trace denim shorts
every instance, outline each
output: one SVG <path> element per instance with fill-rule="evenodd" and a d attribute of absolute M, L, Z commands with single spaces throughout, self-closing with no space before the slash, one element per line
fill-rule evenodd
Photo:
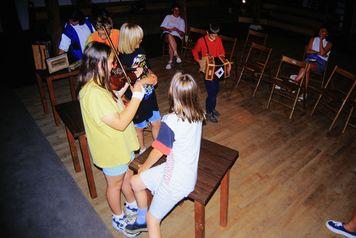
<path fill-rule="evenodd" d="M 143 121 L 139 123 L 135 123 L 135 127 L 138 128 L 142 129 L 146 127 L 147 127 L 149 122 L 154 122 L 161 119 L 161 117 L 159 111 L 154 111 L 153 110 L 152 115 L 148 120 Z"/>
<path fill-rule="evenodd" d="M 128 170 L 128 166 L 131 161 L 135 158 L 135 156 L 134 152 L 131 152 L 131 158 L 129 162 L 129 163 L 117 166 L 118 167 L 108 168 L 102 168 L 103 173 L 108 176 L 118 176 L 122 175 Z"/>

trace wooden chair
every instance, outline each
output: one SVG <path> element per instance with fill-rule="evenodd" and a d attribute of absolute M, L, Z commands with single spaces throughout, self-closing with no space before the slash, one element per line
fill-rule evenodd
<path fill-rule="evenodd" d="M 252 42 L 254 42 L 265 46 L 267 41 L 268 34 L 266 33 L 256 31 L 249 29 L 247 36 L 242 49 L 240 56 L 241 57 L 240 59 L 241 63 L 243 61 L 246 49 L 247 49 L 251 46 Z"/>
<path fill-rule="evenodd" d="M 240 82 L 244 77 L 252 79 L 256 81 L 256 85 L 254 89 L 253 96 L 255 96 L 259 86 L 260 85 L 265 72 L 265 70 L 271 55 L 272 49 L 256 43 L 252 42 L 252 44 L 248 52 L 247 56 L 245 60 L 242 64 L 242 69 L 239 77 L 236 83 L 234 88 L 238 87 L 238 86 Z"/>
<path fill-rule="evenodd" d="M 346 121 L 344 127 L 342 131 L 342 133 L 346 133 L 345 132 L 348 126 L 351 126 L 355 128 L 356 126 L 356 124 L 352 122 L 352 118 L 354 110 L 354 109 L 356 106 L 356 99 L 355 97 L 352 101 L 351 99 L 351 104 L 352 104 Z"/>
<path fill-rule="evenodd" d="M 225 51 L 225 57 L 232 63 L 232 67 L 231 72 L 232 72 L 236 71 L 232 68 L 236 67 L 235 68 L 237 67 L 237 57 L 236 52 L 237 42 L 237 38 L 230 37 L 228 36 L 221 35 L 219 36 L 222 40 L 222 41 Z M 237 75 L 234 76 L 232 75 L 228 78 L 224 79 L 222 79 L 224 82 L 224 86 L 225 90 L 228 90 L 227 85 L 227 81 L 230 77 L 232 79 Z M 233 80 L 231 80 L 232 81 L 233 83 Z"/>
<path fill-rule="evenodd" d="M 37 43 L 32 45 L 32 49 L 34 62 L 35 69 L 36 83 L 37 83 L 44 112 L 48 114 L 48 108 L 46 100 L 46 92 L 45 94 L 46 87 L 45 83 L 43 81 L 43 77 L 42 77 L 46 72 L 47 71 L 46 60 L 50 55 L 49 54 L 49 43 L 47 42 L 45 43 Z"/>
<path fill-rule="evenodd" d="M 202 36 L 206 34 L 206 32 L 205 30 L 193 27 L 189 27 L 189 29 L 184 39 L 182 44 L 182 48 L 181 57 L 185 59 L 186 59 L 187 53 L 188 51 L 188 55 L 192 56 L 191 55 L 190 51 L 193 49 L 194 45 L 198 39 Z"/>
<path fill-rule="evenodd" d="M 289 114 L 289 119 L 291 119 L 295 110 L 297 102 L 298 102 L 298 98 L 302 90 L 304 90 L 303 84 L 305 79 L 305 75 L 298 83 L 289 79 L 289 75 L 294 74 L 290 72 L 295 72 L 295 73 L 299 72 L 300 68 L 306 68 L 310 65 L 302 61 L 297 60 L 283 55 L 277 71 L 276 76 L 272 80 L 273 83 L 268 102 L 267 109 L 268 109 L 270 105 L 272 100 L 281 104 L 291 109 L 290 116 Z M 279 95 L 278 99 L 286 99 L 292 101 L 292 105 L 287 104 L 282 100 L 278 100 L 273 98 L 274 93 L 275 94 Z M 279 86 L 280 90 L 275 89 Z M 304 98 L 305 93 L 303 93 Z"/>
<path fill-rule="evenodd" d="M 337 66 L 335 66 L 316 102 L 312 111 L 311 115 L 313 115 L 317 107 L 320 103 L 326 108 L 336 114 L 332 119 L 332 122 L 329 128 L 329 132 L 333 128 L 336 122 L 342 111 L 349 102 L 349 100 L 356 86 L 356 76 L 345 70 Z"/>

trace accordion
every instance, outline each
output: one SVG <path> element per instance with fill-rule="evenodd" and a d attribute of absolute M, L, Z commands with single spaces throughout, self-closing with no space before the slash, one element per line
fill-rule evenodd
<path fill-rule="evenodd" d="M 216 57 L 208 56 L 203 59 L 204 62 L 205 60 L 205 69 L 200 70 L 204 72 L 205 72 L 205 78 L 206 80 L 210 80 L 219 79 L 223 77 L 226 78 L 230 76 L 230 72 L 227 71 L 229 63 L 229 61 L 223 56 Z"/>

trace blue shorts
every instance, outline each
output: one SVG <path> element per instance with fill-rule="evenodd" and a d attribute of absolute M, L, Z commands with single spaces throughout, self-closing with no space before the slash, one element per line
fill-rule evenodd
<path fill-rule="evenodd" d="M 131 161 L 135 158 L 135 156 L 134 152 L 131 152 L 131 158 L 129 163 L 128 164 L 124 164 L 116 167 L 110 168 L 102 168 L 103 173 L 108 176 L 118 176 L 122 175 L 128 170 L 128 166 Z"/>
<path fill-rule="evenodd" d="M 154 122 L 161 119 L 161 117 L 159 111 L 154 111 L 153 110 L 152 115 L 148 120 L 143 121 L 139 123 L 135 123 L 135 127 L 137 128 L 141 128 L 142 129 L 148 126 L 148 122 Z"/>
<path fill-rule="evenodd" d="M 326 65 L 326 61 L 322 59 L 315 54 L 310 54 L 306 57 L 305 61 L 306 63 L 310 63 L 312 66 L 313 64 L 312 69 L 314 69 L 317 73 L 321 74 L 325 71 Z"/>

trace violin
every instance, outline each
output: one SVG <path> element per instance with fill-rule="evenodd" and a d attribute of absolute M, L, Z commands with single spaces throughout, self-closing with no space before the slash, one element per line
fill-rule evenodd
<path fill-rule="evenodd" d="M 124 87 L 126 83 L 126 82 L 131 85 L 135 84 L 137 78 L 134 72 L 126 72 L 126 71 L 121 62 L 117 51 L 114 46 L 112 41 L 106 28 L 103 25 L 102 29 L 103 29 L 113 51 L 117 62 L 120 67 L 115 67 L 117 68 L 112 69 L 110 77 L 110 83 L 111 89 L 117 91 Z"/>

